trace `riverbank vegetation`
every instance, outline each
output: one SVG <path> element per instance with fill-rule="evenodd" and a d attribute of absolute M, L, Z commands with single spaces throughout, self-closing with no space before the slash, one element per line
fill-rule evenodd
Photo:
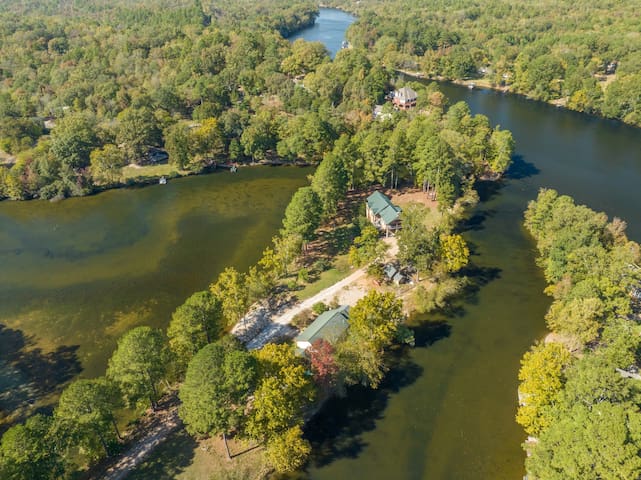
<path fill-rule="evenodd" d="M 535 345 L 523 358 L 520 374 L 520 405 L 516 419 L 530 436 L 525 446 L 530 453 L 525 463 L 531 479 L 638 478 L 641 474 L 641 377 L 637 375 L 641 345 L 640 306 L 637 293 L 641 283 L 641 247 L 625 236 L 625 222 L 617 218 L 609 222 L 605 214 L 595 212 L 552 190 L 542 190 L 535 202 L 531 202 L 525 214 L 525 226 L 535 239 L 539 252 L 538 263 L 543 270 L 548 284 L 546 291 L 554 299 L 545 319 L 552 334 L 545 343 Z"/>
<path fill-rule="evenodd" d="M 637 34 L 640 17 L 637 2 L 627 0 L 608 5 L 587 1 L 546 1 L 526 4 L 516 1 L 491 0 L 480 4 L 474 1 L 407 0 L 362 2 L 350 0 L 333 0 L 325 3 L 356 13 L 358 18 L 348 31 L 349 43 L 358 48 L 368 48 L 379 62 L 390 68 L 419 72 L 429 77 L 456 80 L 467 80 L 525 95 L 533 99 L 553 102 L 575 110 L 618 120 L 641 127 L 641 104 L 638 93 L 638 86 L 641 80 L 641 41 Z"/>
<path fill-rule="evenodd" d="M 408 116 L 401 122 L 370 122 L 372 108 L 393 88 L 394 70 L 383 66 L 367 48 L 343 49 L 332 63 L 321 43 L 298 41 L 291 44 L 279 34 L 294 9 L 301 26 L 316 14 L 304 1 L 285 11 L 271 5 L 263 17 L 257 7 L 212 12 L 198 4 L 161 9 L 160 4 L 136 10 L 117 5 L 104 7 L 92 6 L 67 17 L 50 5 L 29 10 L 29 17 L 20 17 L 10 9 L 0 17 L 7 33 L 1 52 L 13 61 L 1 70 L 3 82 L 0 136 L 8 167 L 0 168 L 0 197 L 13 199 L 50 198 L 84 194 L 122 184 L 133 177 L 130 171 L 123 173 L 127 165 L 154 165 L 168 160 L 172 171 L 199 172 L 221 163 L 249 161 L 299 161 L 317 163 L 336 145 L 347 166 L 348 185 L 353 188 L 371 182 L 395 184 L 409 176 L 431 184 L 441 183 L 442 200 L 451 203 L 466 176 L 484 169 L 493 174 L 504 171 L 512 147 L 510 133 L 491 128 L 483 115 L 471 116 L 463 104 L 449 110 L 447 118 L 441 118 L 446 106 L 436 89 L 417 86 L 426 116 Z M 428 144 L 427 130 L 448 130 Z M 330 164 L 327 176 L 333 175 Z"/>

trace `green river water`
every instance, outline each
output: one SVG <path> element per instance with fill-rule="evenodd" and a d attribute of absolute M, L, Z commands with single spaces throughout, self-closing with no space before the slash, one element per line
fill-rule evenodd
<path fill-rule="evenodd" d="M 352 390 L 346 399 L 331 401 L 306 429 L 315 451 L 307 469 L 296 477 L 313 479 L 518 480 L 523 476 L 523 431 L 515 424 L 517 376 L 521 355 L 545 333 L 543 317 L 550 300 L 543 295 L 544 281 L 534 262 L 534 245 L 521 226 L 523 211 L 541 186 L 555 188 L 598 210 L 624 218 L 631 238 L 641 240 L 640 190 L 641 180 L 641 131 L 508 95 L 441 85 L 449 99 L 467 101 L 474 112 L 486 114 L 492 122 L 512 131 L 517 143 L 515 162 L 503 182 L 479 185 L 482 200 L 471 220 L 462 228 L 473 252 L 473 267 L 467 272 L 475 284 L 465 299 L 446 313 L 413 320 L 418 346 L 403 354 L 379 391 Z M 309 171 L 284 168 L 276 169 L 244 169 L 236 176 L 227 173 L 172 181 L 168 186 L 106 192 L 98 196 L 55 203 L 0 203 L 0 352 L 4 365 L 0 379 L 0 407 L 5 410 L 53 395 L 61 383 L 79 374 L 89 376 L 100 374 L 119 334 L 137 324 L 166 325 L 171 311 L 191 292 L 205 287 L 226 264 L 243 268 L 256 260 L 278 226 L 285 204 Z M 177 470 L 187 474 L 194 455 L 188 451 L 175 461 L 161 461 L 152 478 L 174 478 Z M 335 23 L 342 21 L 346 30 L 354 17 L 332 12 L 332 29 L 343 38 Z M 163 473 L 162 463 L 172 463 L 173 473 Z"/>
<path fill-rule="evenodd" d="M 172 311 L 194 291 L 205 288 L 226 265 L 244 269 L 256 261 L 279 227 L 285 207 L 296 188 L 305 184 L 310 169 L 253 167 L 241 169 L 237 174 L 225 172 L 173 180 L 166 185 L 108 191 L 91 197 L 71 199 L 56 203 L 40 201 L 0 203 L 0 412 L 14 420 L 30 406 L 48 405 L 65 382 L 78 375 L 91 377 L 103 374 L 118 337 L 132 327 L 140 325 L 166 327 Z"/>

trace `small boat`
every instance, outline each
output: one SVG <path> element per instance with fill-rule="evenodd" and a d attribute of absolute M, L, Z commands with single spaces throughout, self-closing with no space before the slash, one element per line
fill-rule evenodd
<path fill-rule="evenodd" d="M 475 83 L 471 82 L 473 83 L 468 84 L 468 89 L 472 90 L 473 89 L 475 88 Z"/>
<path fill-rule="evenodd" d="M 167 184 L 167 180 L 163 175 L 159 180 L 159 184 L 163 185 Z"/>
<path fill-rule="evenodd" d="M 236 165 L 232 165 L 230 169 L 231 174 L 232 173 L 236 173 L 237 171 L 237 167 Z"/>

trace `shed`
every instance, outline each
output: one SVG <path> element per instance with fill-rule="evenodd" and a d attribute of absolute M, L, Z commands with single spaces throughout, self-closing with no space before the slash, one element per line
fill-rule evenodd
<path fill-rule="evenodd" d="M 393 263 L 389 263 L 384 266 L 383 270 L 385 277 L 387 281 L 392 282 L 397 285 L 399 285 L 405 281 L 405 277 L 397 267 Z"/>
<path fill-rule="evenodd" d="M 349 306 L 345 305 L 332 310 L 328 310 L 320 315 L 302 332 L 295 338 L 296 346 L 303 351 L 310 347 L 316 340 L 322 339 L 330 343 L 336 343 L 348 327 L 349 313 Z"/>

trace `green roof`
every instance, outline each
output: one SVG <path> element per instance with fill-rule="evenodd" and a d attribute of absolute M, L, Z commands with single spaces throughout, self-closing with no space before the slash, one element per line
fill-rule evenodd
<path fill-rule="evenodd" d="M 336 342 L 348 327 L 349 310 L 349 306 L 341 306 L 339 308 L 327 311 L 318 316 L 315 321 L 296 337 L 295 342 L 307 342 L 312 343 L 319 339 L 323 339 L 331 343 Z"/>
<path fill-rule="evenodd" d="M 389 225 L 400 218 L 401 208 L 392 204 L 391 200 L 385 195 L 379 191 L 375 191 L 366 200 L 368 206 L 373 213 L 381 218 L 386 225 Z"/>

